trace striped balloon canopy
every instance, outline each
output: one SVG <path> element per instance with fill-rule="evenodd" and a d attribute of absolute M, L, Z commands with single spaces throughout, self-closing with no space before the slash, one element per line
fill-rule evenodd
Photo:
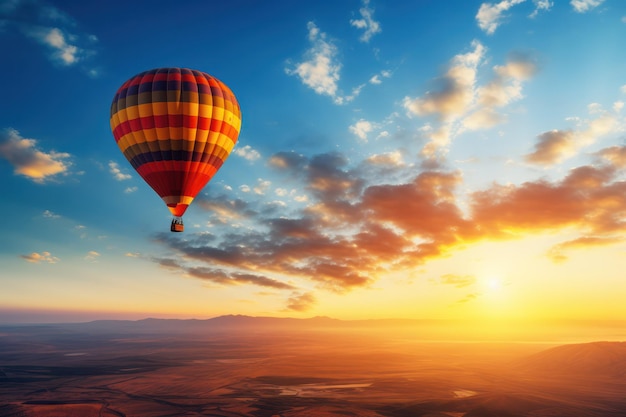
<path fill-rule="evenodd" d="M 232 91 L 223 83 L 211 75 L 200 71 L 182 68 L 159 68 L 140 73 L 126 81 L 116 93 L 111 106 L 110 123 L 117 145 L 132 166 L 145 181 L 163 200 L 174 216 L 181 217 L 197 194 L 212 178 L 227 158 L 236 143 L 241 126 L 241 113 L 239 105 Z"/>

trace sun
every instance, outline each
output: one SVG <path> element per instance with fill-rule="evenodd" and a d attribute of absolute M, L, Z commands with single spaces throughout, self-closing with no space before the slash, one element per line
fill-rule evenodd
<path fill-rule="evenodd" d="M 502 280 L 498 277 L 488 277 L 486 281 L 486 287 L 491 291 L 497 291 L 501 289 L 503 285 Z"/>

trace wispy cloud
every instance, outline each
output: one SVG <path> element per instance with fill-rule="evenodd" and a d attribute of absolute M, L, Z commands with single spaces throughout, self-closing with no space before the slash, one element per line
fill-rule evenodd
<path fill-rule="evenodd" d="M 487 129 L 506 121 L 506 116 L 500 112 L 502 108 L 523 97 L 522 88 L 523 82 L 531 78 L 537 70 L 537 64 L 532 56 L 517 54 L 512 54 L 504 65 L 497 65 L 492 68 L 493 74 L 491 80 L 484 85 L 477 85 L 480 65 L 485 61 L 486 49 L 480 42 L 474 41 L 469 52 L 456 55 L 451 61 L 449 68 L 437 81 L 435 90 L 426 92 L 422 97 L 405 97 L 403 103 L 408 115 L 423 117 L 433 116 L 437 119 L 433 125 L 428 124 L 422 132 L 429 141 L 422 150 L 422 155 L 428 158 L 435 158 L 439 152 L 445 152 L 452 139 L 467 130 Z"/>
<path fill-rule="evenodd" d="M 579 13 L 584 13 L 593 9 L 597 7 L 602 4 L 605 0 L 571 0 L 570 3 L 574 10 Z"/>
<path fill-rule="evenodd" d="M 46 218 L 53 219 L 57 219 L 61 217 L 61 216 L 49 210 L 45 210 L 43 213 L 43 217 Z"/>
<path fill-rule="evenodd" d="M 49 263 L 53 264 L 60 261 L 60 259 L 50 254 L 50 252 L 45 251 L 40 253 L 34 252 L 28 255 L 20 255 L 20 257 L 28 262 L 33 263 Z"/>
<path fill-rule="evenodd" d="M 502 21 L 505 12 L 515 5 L 522 3 L 526 0 L 504 0 L 497 3 L 482 3 L 476 16 L 476 19 L 480 28 L 488 34 L 493 34 Z"/>
<path fill-rule="evenodd" d="M 133 177 L 129 174 L 125 173 L 120 169 L 119 164 L 113 161 L 108 162 L 109 170 L 109 171 L 117 181 L 122 181 L 131 179 Z"/>
<path fill-rule="evenodd" d="M 553 7 L 554 3 L 553 1 L 549 0 L 533 0 L 535 7 L 534 11 L 529 15 L 530 18 L 534 18 L 537 17 L 540 11 L 548 11 Z"/>
<path fill-rule="evenodd" d="M 0 132 L 0 156 L 8 161 L 14 168 L 15 173 L 26 177 L 38 183 L 42 183 L 61 174 L 67 174 L 71 163 L 69 162 L 70 154 L 53 151 L 47 153 L 37 148 L 37 140 L 22 137 L 18 131 L 14 129 L 8 128 Z"/>
<path fill-rule="evenodd" d="M 391 71 L 386 70 L 382 70 L 379 74 L 376 74 L 370 78 L 369 83 L 372 84 L 377 85 L 382 84 L 383 80 L 382 82 L 381 76 L 383 78 L 390 78 L 391 76 Z"/>
<path fill-rule="evenodd" d="M 468 275 L 446 274 L 441 276 L 440 281 L 442 284 L 456 286 L 454 287 L 461 288 L 466 287 L 475 283 L 476 279 L 473 275 Z"/>
<path fill-rule="evenodd" d="M 0 19 L 5 29 L 13 29 L 25 36 L 36 41 L 47 48 L 51 52 L 49 56 L 51 61 L 65 67 L 75 66 L 79 63 L 84 63 L 96 53 L 94 47 L 98 40 L 95 35 L 84 33 L 76 32 L 77 25 L 73 18 L 61 10 L 42 1 L 36 0 L 15 0 L 3 2 L 0 8 Z M 80 67 L 90 76 L 98 76 L 98 71 L 94 66 L 84 65 Z"/>
<path fill-rule="evenodd" d="M 553 262 L 558 263 L 566 261 L 568 257 L 566 254 L 567 251 L 578 249 L 583 249 L 587 250 L 594 247 L 613 245 L 617 243 L 624 242 L 626 239 L 622 237 L 606 236 L 602 237 L 592 236 L 584 236 L 569 241 L 563 242 L 552 247 L 546 254 Z"/>
<path fill-rule="evenodd" d="M 362 0 L 363 7 L 359 9 L 359 11 L 361 18 L 359 19 L 354 19 L 350 20 L 350 24 L 355 27 L 364 31 L 360 38 L 360 41 L 365 42 L 369 42 L 372 37 L 376 34 L 382 31 L 380 23 L 373 19 L 374 9 L 369 7 L 370 0 Z"/>

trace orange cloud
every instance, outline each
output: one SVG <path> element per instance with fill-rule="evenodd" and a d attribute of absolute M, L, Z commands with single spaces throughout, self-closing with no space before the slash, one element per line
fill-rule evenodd
<path fill-rule="evenodd" d="M 565 261 L 569 258 L 563 253 L 572 249 L 583 249 L 600 246 L 605 246 L 623 242 L 625 239 L 621 237 L 607 237 L 586 236 L 561 243 L 552 247 L 546 254 L 553 262 L 557 263 Z"/>
<path fill-rule="evenodd" d="M 70 165 L 67 159 L 71 156 L 67 153 L 59 153 L 54 151 L 47 153 L 40 150 L 36 147 L 37 142 L 33 139 L 23 138 L 15 129 L 6 129 L 0 135 L 0 157 L 4 158 L 13 165 L 16 174 L 22 175 L 36 182 L 41 183 L 53 176 L 67 172 Z"/>
<path fill-rule="evenodd" d="M 620 180 L 620 156 L 626 153 L 623 148 L 608 148 L 598 153 L 597 164 L 584 166 L 572 170 L 559 181 L 536 180 L 516 185 L 494 185 L 467 195 L 467 210 L 461 210 L 460 189 L 464 180 L 459 172 L 447 172 L 436 169 L 423 171 L 410 181 L 396 184 L 377 184 L 361 166 L 351 170 L 343 156 L 336 154 L 319 155 L 309 159 L 292 153 L 276 155 L 272 158 L 275 167 L 295 180 L 301 181 L 314 200 L 308 207 L 292 212 L 267 207 L 260 202 L 243 204 L 224 196 L 212 200 L 222 203 L 201 205 L 215 217 L 221 217 L 226 206 L 235 218 L 245 216 L 248 223 L 259 227 L 229 229 L 228 233 L 201 234 L 182 240 L 163 234 L 160 239 L 177 257 L 178 261 L 156 260 L 163 265 L 199 279 L 208 280 L 218 285 L 249 284 L 304 294 L 303 283 L 314 283 L 319 289 L 340 292 L 371 285 L 382 274 L 410 269 L 482 240 L 515 239 L 533 234 L 564 230 L 580 232 L 580 238 L 557 246 L 551 251 L 555 259 L 580 246 L 618 243 L 626 227 L 626 183 Z M 469 285 L 474 281 L 472 276 L 443 275 L 441 283 L 461 287 Z"/>
<path fill-rule="evenodd" d="M 28 255 L 20 255 L 20 257 L 28 262 L 33 263 L 49 263 L 54 264 L 61 260 L 54 256 L 52 256 L 50 252 L 45 251 L 41 253 L 34 252 Z"/>

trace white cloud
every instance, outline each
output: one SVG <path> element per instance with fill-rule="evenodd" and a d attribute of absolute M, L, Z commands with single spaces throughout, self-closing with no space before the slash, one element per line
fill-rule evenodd
<path fill-rule="evenodd" d="M 488 34 L 492 35 L 500 24 L 501 24 L 502 14 L 515 5 L 523 2 L 526 0 L 504 0 L 494 4 L 490 3 L 482 3 L 476 16 L 479 27 Z"/>
<path fill-rule="evenodd" d="M 117 181 L 122 181 L 131 179 L 133 177 L 129 174 L 124 173 L 120 170 L 119 166 L 116 162 L 110 161 L 108 165 L 109 166 L 109 170 L 110 172 Z"/>
<path fill-rule="evenodd" d="M 261 156 L 259 152 L 253 149 L 250 145 L 243 146 L 245 147 L 235 149 L 233 153 L 249 161 L 253 161 L 258 160 Z"/>
<path fill-rule="evenodd" d="M 250 192 L 251 190 L 250 186 L 243 184 L 245 185 L 241 185 L 239 188 L 240 191 L 246 193 Z"/>
<path fill-rule="evenodd" d="M 354 19 L 350 20 L 350 24 L 355 27 L 359 29 L 363 29 L 364 31 L 360 38 L 361 42 L 369 42 L 372 36 L 382 31 L 381 27 L 379 22 L 375 21 L 373 18 L 374 9 L 369 8 L 369 0 L 363 0 L 363 7 L 359 11 L 362 19 Z"/>
<path fill-rule="evenodd" d="M 373 130 L 375 126 L 371 122 L 361 119 L 351 126 L 349 126 L 349 131 L 357 136 L 361 140 L 367 142 L 367 134 Z"/>
<path fill-rule="evenodd" d="M 626 85 L 622 85 L 620 88 L 620 91 L 625 94 L 626 94 Z"/>
<path fill-rule="evenodd" d="M 45 210 L 43 213 L 43 217 L 45 218 L 56 219 L 61 217 L 60 215 L 56 214 L 49 210 Z"/>
<path fill-rule="evenodd" d="M 257 179 L 257 184 L 252 190 L 255 194 L 260 195 L 264 195 L 271 185 L 271 182 L 267 180 L 264 180 L 260 178 Z"/>
<path fill-rule="evenodd" d="M 44 27 L 23 27 L 22 32 L 27 36 L 34 39 L 40 43 L 49 47 L 53 52 L 51 56 L 52 60 L 66 66 L 70 66 L 81 60 L 85 53 L 85 51 L 75 45 L 67 43 L 66 36 L 59 28 L 54 27 L 50 28 Z"/>
<path fill-rule="evenodd" d="M 584 13 L 602 4 L 605 0 L 571 0 L 570 3 L 576 12 L 580 13 Z"/>
<path fill-rule="evenodd" d="M 53 264 L 59 262 L 60 259 L 54 256 L 52 256 L 50 252 L 45 251 L 41 253 L 34 252 L 28 255 L 21 255 L 19 256 L 28 262 L 33 263 L 49 263 Z"/>
<path fill-rule="evenodd" d="M 382 83 L 381 77 L 386 78 L 392 77 L 391 76 L 391 72 L 392 71 L 384 70 L 377 74 L 375 75 L 370 78 L 369 83 L 377 85 Z"/>
<path fill-rule="evenodd" d="M 92 47 L 98 40 L 96 36 L 83 33 L 70 33 L 67 29 L 75 29 L 77 25 L 73 19 L 63 11 L 38 0 L 15 0 L 11 1 L 4 1 L 0 6 L 0 10 L 3 14 L 3 26 L 5 30 L 15 29 L 19 33 L 44 45 L 52 51 L 50 58 L 53 62 L 66 66 L 72 66 L 94 55 L 95 51 Z M 95 69 L 84 67 L 82 69 L 93 76 Z"/>
<path fill-rule="evenodd" d="M 124 193 L 128 194 L 136 192 L 138 189 L 138 187 L 137 186 L 133 186 L 131 187 L 127 187 L 124 191 Z"/>
<path fill-rule="evenodd" d="M 275 194 L 281 197 L 284 197 L 288 195 L 288 190 L 283 188 L 276 188 L 275 190 Z"/>
<path fill-rule="evenodd" d="M 26 177 L 36 182 L 41 183 L 53 176 L 66 173 L 71 165 L 67 160 L 71 155 L 67 153 L 61 153 L 53 151 L 46 153 L 36 148 L 37 141 L 33 139 L 23 138 L 17 130 L 8 128 L 0 132 L 0 156 L 8 161 L 14 168 L 15 173 Z"/>
<path fill-rule="evenodd" d="M 316 93 L 329 96 L 335 98 L 337 93 L 337 83 L 340 78 L 339 72 L 341 68 L 341 64 L 336 61 L 337 49 L 335 45 L 326 40 L 327 37 L 325 33 L 321 32 L 313 22 L 308 23 L 309 36 L 312 46 L 306 53 L 307 60 L 298 64 L 292 69 L 287 68 L 285 72 L 289 75 L 297 75 L 305 85 L 313 89 Z"/>
<path fill-rule="evenodd" d="M 535 5 L 535 9 L 529 16 L 530 18 L 534 18 L 538 15 L 539 11 L 546 10 L 544 11 L 549 11 L 552 7 L 555 4 L 550 0 L 533 0 L 533 1 Z"/>

